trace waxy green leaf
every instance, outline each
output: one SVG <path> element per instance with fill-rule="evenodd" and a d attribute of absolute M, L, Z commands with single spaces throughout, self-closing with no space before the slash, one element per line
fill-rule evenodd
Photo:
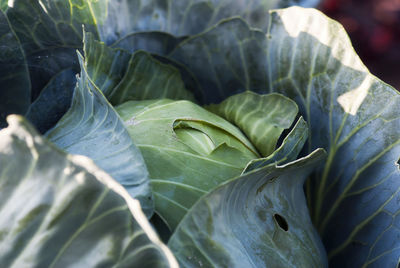
<path fill-rule="evenodd" d="M 266 35 L 249 27 L 242 19 L 228 19 L 208 31 L 184 41 L 171 53 L 171 57 L 185 65 L 197 78 L 204 93 L 203 103 L 218 102 L 240 91 L 249 90 L 257 92 L 277 92 L 285 95 L 296 101 L 302 114 L 308 123 L 309 130 L 308 149 L 325 148 L 328 153 L 327 162 L 322 170 L 313 175 L 314 179 L 308 183 L 307 189 L 312 217 L 327 249 L 331 265 L 341 267 L 347 265 L 354 267 L 395 266 L 399 263 L 400 245 L 398 222 L 399 218 L 400 172 L 397 163 L 400 153 L 399 112 L 400 104 L 399 93 L 370 74 L 354 51 L 342 26 L 315 10 L 294 7 L 272 12 L 270 28 Z"/>
<path fill-rule="evenodd" d="M 301 116 L 294 127 L 284 139 L 282 143 L 273 153 L 266 157 L 253 160 L 249 162 L 244 172 L 247 172 L 273 163 L 281 165 L 296 160 L 308 138 L 308 133 L 309 133 L 307 124 Z"/>
<path fill-rule="evenodd" d="M 156 212 L 164 218 L 169 226 L 173 230 L 190 207 L 195 203 L 198 198 L 222 182 L 240 174 L 249 161 L 259 157 L 256 150 L 239 129 L 225 120 L 193 103 L 188 101 L 176 101 L 164 99 L 165 100 L 133 101 L 126 102 L 116 108 L 122 118 L 136 146 L 141 150 L 149 171 L 155 199 Z"/>
<path fill-rule="evenodd" d="M 68 111 L 57 124 L 57 125 L 46 133 L 46 137 L 52 142 L 60 148 L 72 154 L 80 154 L 90 157 L 96 164 L 107 172 L 115 179 L 124 186 L 131 195 L 139 200 L 146 215 L 150 217 L 153 212 L 153 203 L 152 196 L 149 184 L 148 173 L 145 164 L 138 148 L 135 147 L 122 121 L 114 109 L 108 102 L 99 89 L 93 84 L 88 75 L 84 65 L 82 56 L 80 56 L 81 66 L 82 70 L 81 75 L 76 86 L 71 107 Z"/>
<path fill-rule="evenodd" d="M 186 37 L 176 37 L 170 34 L 164 32 L 154 31 L 149 31 L 147 32 L 135 32 L 126 36 L 112 44 L 112 47 L 117 48 L 121 48 L 133 53 L 139 50 L 144 50 L 150 53 L 160 55 L 166 55 L 170 53 L 179 43 L 186 39 Z"/>
<path fill-rule="evenodd" d="M 107 18 L 105 22 L 99 25 L 99 31 L 102 40 L 109 44 L 131 33 L 137 32 L 160 31 L 179 36 L 193 35 L 201 32 L 212 26 L 221 20 L 235 16 L 241 16 L 253 26 L 266 30 L 268 23 L 268 11 L 273 8 L 284 7 L 294 4 L 308 6 L 316 6 L 320 0 L 296 0 L 292 1 L 284 0 L 252 0 L 244 1 L 232 0 L 228 1 L 224 0 L 161 0 L 149 0 L 145 1 L 135 0 L 131 1 L 127 0 L 120 0 L 118 1 L 109 1 L 107 9 Z"/>
<path fill-rule="evenodd" d="M 327 162 L 323 169 L 315 178 L 310 187 L 313 220 L 323 239 L 332 266 L 371 267 L 394 267 L 399 264 L 400 248 L 400 231 L 398 224 L 400 217 L 400 172 L 396 163 L 400 154 L 400 97 L 397 91 L 371 75 L 355 53 L 342 26 L 317 11 L 298 8 L 292 8 L 273 12 L 268 51 L 271 87 L 277 91 L 282 92 L 292 98 L 296 95 L 300 107 L 307 119 L 311 133 L 309 140 L 310 148 L 324 147 L 328 150 Z M 285 40 L 283 45 L 280 40 Z"/>
<path fill-rule="evenodd" d="M 0 9 L 6 13 L 11 25 L 22 45 L 29 70 L 30 80 L 29 86 L 29 77 L 20 78 L 20 84 L 14 82 L 14 87 L 24 89 L 18 91 L 18 95 L 24 96 L 24 100 L 13 101 L 14 105 L 7 104 L 7 108 L 10 112 L 3 112 L 3 125 L 7 114 L 14 112 L 23 114 L 27 111 L 30 97 L 32 102 L 38 97 L 43 89 L 56 75 L 67 69 L 72 69 L 79 74 L 79 64 L 75 51 L 82 49 L 82 25 L 98 39 L 109 45 L 120 46 L 133 52 L 137 49 L 144 49 L 150 52 L 164 55 L 168 53 L 189 34 L 195 34 L 201 32 L 215 23 L 222 19 L 238 15 L 242 15 L 254 25 L 266 29 L 267 19 L 266 13 L 270 8 L 296 4 L 278 0 L 254 0 L 246 2 L 240 1 L 224 1 L 220 0 L 210 1 L 201 0 L 191 1 L 172 1 L 168 0 L 158 1 L 120 0 L 116 1 L 100 0 L 43 1 L 35 0 L 16 0 L 10 1 L 2 0 L 0 4 Z M 18 63 L 6 64 L 10 68 L 19 68 L 18 73 L 27 66 L 18 60 Z M 11 57 L 7 56 L 7 60 L 21 59 L 19 52 Z M 188 79 L 184 77 L 185 84 Z M 179 36 L 175 38 L 172 34 Z M 299 3 L 305 5 L 309 3 Z M 200 15 L 201 20 L 197 19 Z"/>
<path fill-rule="evenodd" d="M 114 49 L 109 47 L 102 43 L 95 40 L 92 34 L 86 32 L 84 49 L 85 53 L 85 65 L 92 80 L 98 86 L 114 106 L 125 102 L 129 100 L 140 100 L 166 98 L 173 99 L 183 99 L 194 100 L 193 94 L 185 89 L 185 85 L 181 78 L 179 70 L 170 65 L 164 64 L 155 59 L 148 53 L 144 51 L 138 51 L 132 54 L 120 49 Z"/>
<path fill-rule="evenodd" d="M 27 119 L 37 128 L 40 133 L 44 133 L 53 127 L 69 109 L 71 104 L 72 98 L 76 83 L 76 75 L 74 69 L 65 69 L 54 76 L 44 88 L 36 100 L 30 105 L 26 115 Z"/>
<path fill-rule="evenodd" d="M 262 31 L 251 30 L 246 22 L 238 18 L 223 21 L 216 26 L 201 34 L 187 39 L 174 49 L 169 56 L 173 59 L 185 65 L 195 76 L 199 82 L 203 98 L 200 101 L 205 104 L 214 103 L 218 103 L 230 96 L 243 91 L 247 91 L 266 92 L 268 85 L 268 69 L 265 54 L 266 41 L 265 35 Z"/>
<path fill-rule="evenodd" d="M 27 0 L 14 0 L 11 7 L 7 9 L 7 16 L 23 47 L 28 63 L 32 84 L 32 100 L 36 99 L 43 88 L 53 76 L 65 69 L 72 68 L 79 73 L 79 65 L 75 50 L 82 48 L 82 23 L 87 31 L 97 33 L 96 24 L 99 19 L 95 16 L 101 16 L 104 10 L 102 1 L 79 1 L 49 1 Z"/>
<path fill-rule="evenodd" d="M 94 34 L 85 31 L 84 36 L 84 44 L 83 48 L 84 52 L 84 64 L 89 76 L 94 83 L 101 91 L 107 97 L 120 82 L 124 76 L 128 68 L 130 59 L 132 55 L 127 51 L 120 49 L 112 49 L 102 42 L 96 40 Z"/>
<path fill-rule="evenodd" d="M 142 212 L 138 201 L 133 199 L 126 190 L 86 157 L 67 155 L 38 134 L 28 122 L 21 117 L 11 116 L 7 119 L 10 126 L 0 132 L 0 166 L 2 167 L 0 177 L 0 241 L 2 246 L 0 250 L 0 262 L 3 267 L 81 267 L 179 267 L 169 249 L 160 241 Z"/>
<path fill-rule="evenodd" d="M 298 112 L 296 103 L 280 94 L 273 94 L 261 95 L 248 91 L 246 92 L 229 97 L 219 104 L 207 105 L 207 109 L 214 113 L 219 115 L 240 128 L 261 154 L 265 157 L 271 154 L 275 149 L 279 138 L 284 130 L 289 128 L 292 124 Z"/>
<path fill-rule="evenodd" d="M 146 52 L 142 51 L 137 51 L 132 57 L 127 71 L 125 75 L 118 85 L 113 90 L 108 97 L 113 105 L 117 105 L 125 102 L 129 100 L 142 100 L 167 98 L 172 99 L 184 99 L 194 101 L 193 94 L 189 91 L 186 90 L 185 85 L 181 78 L 180 72 L 173 66 L 160 63 Z"/>
<path fill-rule="evenodd" d="M 328 267 L 326 253 L 318 235 L 311 222 L 303 190 L 303 185 L 305 180 L 314 167 L 318 165 L 325 156 L 324 150 L 319 150 L 306 157 L 282 166 L 271 165 L 258 169 L 236 178 L 229 180 L 202 197 L 189 211 L 178 226 L 168 244 L 180 263 L 182 267 L 317 267 Z"/>

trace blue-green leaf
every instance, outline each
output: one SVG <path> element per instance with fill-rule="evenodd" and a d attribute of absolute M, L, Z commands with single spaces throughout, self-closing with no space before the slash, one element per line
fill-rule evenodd
<path fill-rule="evenodd" d="M 80 57 L 82 70 L 81 75 L 76 86 L 71 107 L 68 111 L 57 124 L 57 125 L 46 133 L 46 137 L 60 148 L 72 154 L 80 154 L 90 157 L 99 167 L 103 169 L 126 188 L 129 193 L 140 201 L 144 211 L 147 216 L 151 216 L 153 212 L 153 201 L 149 183 L 147 170 L 140 152 L 133 143 L 122 121 L 114 109 L 108 102 L 99 89 L 93 84 L 88 75 L 85 68 L 82 57 Z"/>
<path fill-rule="evenodd" d="M 13 0 L 12 7 L 8 7 L 7 14 L 13 29 L 20 40 L 27 58 L 30 73 L 32 82 L 32 99 L 35 100 L 43 88 L 54 75 L 67 68 L 74 68 L 77 73 L 79 70 L 79 65 L 75 50 L 82 48 L 82 23 L 87 31 L 91 31 L 97 35 L 96 24 L 99 20 L 96 16 L 105 4 L 104 0 L 96 2 L 86 0 L 84 1 L 49 1 L 27 0 Z"/>
<path fill-rule="evenodd" d="M 270 27 L 267 35 L 251 28 L 241 19 L 226 20 L 208 31 L 182 42 L 171 54 L 174 59 L 186 65 L 197 78 L 204 93 L 203 103 L 218 102 L 240 91 L 251 90 L 258 92 L 276 92 L 284 94 L 296 101 L 309 126 L 308 150 L 322 147 L 328 151 L 327 162 L 323 169 L 313 175 L 314 179 L 308 183 L 307 191 L 313 220 L 323 239 L 332 265 L 340 267 L 348 265 L 352 267 L 396 266 L 399 262 L 400 244 L 398 223 L 400 212 L 400 173 L 397 163 L 400 153 L 400 137 L 399 124 L 400 97 L 398 92 L 370 74 L 354 51 L 342 26 L 315 10 L 294 7 L 272 12 Z"/>
<path fill-rule="evenodd" d="M 310 148 L 325 147 L 328 151 L 327 163 L 310 186 L 313 219 L 327 248 L 330 264 L 334 267 L 395 267 L 399 264 L 400 248 L 400 231 L 399 227 L 400 211 L 400 172 L 396 163 L 400 154 L 400 96 L 398 92 L 369 73 L 352 48 L 350 41 L 341 25 L 312 9 L 291 8 L 272 13 L 272 22 L 269 34 L 268 58 L 270 74 L 270 84 L 272 88 L 291 97 L 297 96 L 298 103 L 310 124 L 311 136 L 309 140 Z"/>
<path fill-rule="evenodd" d="M 90 0 L 52 1 L 26 0 L 12 0 L 9 5 L 7 1 L 0 2 L 2 11 L 6 10 L 12 26 L 21 42 L 29 64 L 29 69 L 32 79 L 32 100 L 36 99 L 42 89 L 54 75 L 67 68 L 73 68 L 78 72 L 80 67 L 74 50 L 82 48 L 82 25 L 86 26 L 85 30 L 94 34 L 96 38 L 101 40 L 109 45 L 116 42 L 131 51 L 142 47 L 149 51 L 163 54 L 169 52 L 181 39 L 170 35 L 184 36 L 199 33 L 223 19 L 234 16 L 241 16 L 254 26 L 266 29 L 269 9 L 297 3 L 280 0 L 253 0 L 249 1 L 199 0 L 194 1 L 180 0 L 176 1 L 166 0 L 130 1 L 126 0 L 112 1 L 102 0 L 94 1 Z"/>
<path fill-rule="evenodd" d="M 327 260 L 325 251 L 317 232 L 313 226 L 308 211 L 303 190 L 303 183 L 314 167 L 326 156 L 322 149 L 314 152 L 309 156 L 283 166 L 270 165 L 230 180 L 203 196 L 186 215 L 175 231 L 168 244 L 183 267 L 317 267 L 327 267 Z"/>
<path fill-rule="evenodd" d="M 150 0 L 144 1 L 136 0 L 132 1 L 124 0 L 118 1 L 110 1 L 108 7 L 108 12 L 106 22 L 99 25 L 99 31 L 102 40 L 109 44 L 133 32 L 160 31 L 167 32 L 179 36 L 183 36 L 197 34 L 212 26 L 220 20 L 235 16 L 241 16 L 253 26 L 260 28 L 266 31 L 268 23 L 268 10 L 273 8 L 284 7 L 295 4 L 309 6 L 314 6 L 318 4 L 319 0 L 250 0 L 246 1 L 234 0 L 227 1 L 223 0 Z"/>
<path fill-rule="evenodd" d="M 1 168 L 0 179 L 0 262 L 2 267 L 130 267 L 178 267 L 175 259 L 167 247 L 160 241 L 142 212 L 138 201 L 133 199 L 118 183 L 86 157 L 67 155 L 38 134 L 28 122 L 21 117 L 13 115 L 7 118 L 10 127 L 0 131 L 0 164 Z"/>
<path fill-rule="evenodd" d="M 222 21 L 221 23 L 200 35 L 189 38 L 180 44 L 169 56 L 175 60 L 185 65 L 196 77 L 199 82 L 203 98 L 200 101 L 207 104 L 220 102 L 226 98 L 237 93 L 248 90 L 254 90 L 258 92 L 266 92 L 268 85 L 268 78 L 266 58 L 264 50 L 267 45 L 267 41 L 263 32 L 259 31 L 251 31 L 245 21 L 238 18 Z"/>
<path fill-rule="evenodd" d="M 36 100 L 31 104 L 27 113 L 26 114 L 27 119 L 37 128 L 40 133 L 44 133 L 54 126 L 58 121 L 69 109 L 76 83 L 76 75 L 74 70 L 71 69 L 67 69 L 54 76 L 44 88 Z"/>
<path fill-rule="evenodd" d="M 126 36 L 112 44 L 112 47 L 117 48 L 121 48 L 133 53 L 138 50 L 144 50 L 150 53 L 160 55 L 166 55 L 170 53 L 179 43 L 186 39 L 186 37 L 176 37 L 170 34 L 164 32 L 154 31 L 149 31 L 147 32 L 135 32 Z"/>
<path fill-rule="evenodd" d="M 91 33 L 85 31 L 84 36 L 84 45 L 83 47 L 85 59 L 84 64 L 89 76 L 93 82 L 101 91 L 107 97 L 120 82 L 124 76 L 128 68 L 132 54 L 122 49 L 112 49 L 102 42 L 95 40 L 95 36 Z"/>

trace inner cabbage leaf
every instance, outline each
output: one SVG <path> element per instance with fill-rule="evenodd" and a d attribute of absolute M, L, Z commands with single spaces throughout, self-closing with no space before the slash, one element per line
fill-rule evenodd
<path fill-rule="evenodd" d="M 133 141 L 142 153 L 149 171 L 155 198 L 156 211 L 167 223 L 169 227 L 173 230 L 193 204 L 203 195 L 223 182 L 241 174 L 250 162 L 270 155 L 273 151 L 283 130 L 289 128 L 295 119 L 297 112 L 297 106 L 294 102 L 279 94 L 262 95 L 246 92 L 235 96 L 218 105 L 208 106 L 209 110 L 218 112 L 221 117 L 189 101 L 177 101 L 165 99 L 142 101 L 129 101 L 117 106 L 117 110 L 124 122 Z"/>

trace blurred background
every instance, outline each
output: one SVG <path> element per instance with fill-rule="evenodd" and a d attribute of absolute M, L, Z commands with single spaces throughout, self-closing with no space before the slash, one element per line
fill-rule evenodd
<path fill-rule="evenodd" d="M 371 72 L 382 80 L 400 90 L 400 0 L 322 0 L 319 9 L 332 18 L 338 21 L 344 26 L 350 37 L 354 47 L 361 59 Z"/>

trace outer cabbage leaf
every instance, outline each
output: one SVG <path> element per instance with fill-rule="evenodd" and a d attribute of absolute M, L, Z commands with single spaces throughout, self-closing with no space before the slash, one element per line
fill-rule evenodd
<path fill-rule="evenodd" d="M 62 116 L 67 112 L 70 107 L 76 83 L 76 75 L 74 70 L 70 69 L 66 69 L 54 76 L 44 88 L 38 97 L 30 106 L 26 115 L 27 119 L 37 128 L 40 133 L 44 133 L 55 125 Z"/>
<path fill-rule="evenodd" d="M 12 6 L 7 11 L 7 15 L 11 22 L 13 28 L 16 32 L 20 39 L 25 51 L 29 54 L 35 51 L 44 50 L 53 47 L 70 47 L 74 49 L 82 46 L 82 24 L 84 24 L 86 30 L 97 34 L 96 25 L 103 20 L 106 13 L 106 0 L 94 1 L 88 0 L 78 1 L 74 0 L 70 1 L 51 1 L 29 0 L 14 0 Z"/>
<path fill-rule="evenodd" d="M 263 32 L 250 30 L 249 27 L 242 19 L 235 18 L 223 21 L 220 24 L 201 34 L 187 39 L 180 44 L 169 56 L 173 59 L 185 65 L 196 77 L 200 85 L 200 89 L 202 97 L 201 102 L 206 104 L 211 103 L 218 103 L 230 96 L 243 91 L 255 90 L 259 92 L 266 92 L 268 85 L 268 77 L 265 50 L 267 41 Z"/>
<path fill-rule="evenodd" d="M 124 188 L 103 171 L 96 167 L 90 159 L 82 156 L 73 156 L 65 154 L 39 135 L 23 118 L 11 115 L 8 119 L 9 127 L 0 132 L 0 164 L 2 168 L 0 178 L 0 216 L 0 261 L 3 267 L 101 267 L 178 267 L 175 259 L 167 247 L 162 244 L 141 211 L 139 202 L 131 198 Z"/>
<path fill-rule="evenodd" d="M 59 104 L 63 107 L 68 107 L 71 101 L 70 86 L 71 79 L 67 76 L 59 75 L 62 72 L 72 69 L 75 73 L 79 73 L 79 64 L 76 54 L 76 49 L 82 49 L 82 24 L 85 24 L 85 29 L 92 32 L 98 37 L 98 32 L 96 27 L 97 23 L 102 21 L 107 1 L 75 1 L 50 1 L 28 0 L 14 0 L 9 2 L 9 6 L 7 10 L 7 16 L 13 29 L 21 42 L 22 47 L 25 53 L 30 75 L 31 91 L 29 97 L 32 102 L 36 100 L 44 89 L 50 90 L 53 94 L 63 96 L 63 98 L 55 97 L 48 106 L 43 104 L 43 101 L 39 101 L 34 104 L 33 110 L 38 111 L 44 111 Z M 49 118 L 46 114 L 39 121 L 35 115 L 33 123 L 36 123 L 42 134 L 54 125 L 54 120 L 56 113 L 58 119 L 62 114 L 59 113 L 64 109 L 57 109 L 52 112 Z M 60 85 L 51 89 L 45 86 L 53 82 L 56 78 Z M 32 113 L 28 116 L 32 119 Z M 48 91 L 45 95 L 50 96 Z M 21 115 L 25 112 L 19 112 Z M 49 119 L 48 123 L 45 119 Z"/>
<path fill-rule="evenodd" d="M 17 113 L 23 114 L 28 110 L 31 95 L 30 86 L 29 74 L 24 54 L 19 41 L 15 34 L 12 30 L 4 13 L 0 9 L 0 45 L 1 49 L 0 56 L 0 72 L 1 76 L 0 81 L 0 128 L 6 126 L 6 117 L 8 114 Z"/>
<path fill-rule="evenodd" d="M 240 174 L 249 161 L 259 156 L 256 150 L 239 129 L 225 120 L 193 103 L 188 101 L 176 101 L 165 99 L 161 100 L 130 101 L 118 106 L 117 110 L 124 122 L 136 146 L 141 150 L 150 174 L 151 182 L 155 199 L 156 212 L 166 221 L 172 231 L 198 198 L 222 182 Z"/>
<path fill-rule="evenodd" d="M 325 156 L 324 150 L 319 150 L 306 157 L 282 166 L 269 165 L 231 180 L 219 186 L 201 198 L 186 215 L 175 231 L 168 244 L 183 267 L 327 267 L 327 260 L 325 251 L 317 232 L 313 226 L 308 211 L 303 190 L 303 184 L 309 173 Z"/>
<path fill-rule="evenodd" d="M 86 32 L 84 34 L 84 45 L 83 47 L 85 59 L 84 64 L 88 74 L 91 79 L 98 88 L 101 89 L 102 93 L 107 97 L 120 82 L 127 70 L 132 54 L 122 49 L 112 49 L 102 42 L 97 41 L 92 33 Z"/>
<path fill-rule="evenodd" d="M 106 36 L 109 39 L 101 38 L 108 43 L 112 42 L 132 32 L 155 31 L 164 31 L 179 36 L 198 34 L 223 19 L 235 16 L 241 16 L 253 26 L 266 30 L 268 22 L 268 10 L 273 8 L 284 7 L 293 4 L 298 4 L 306 6 L 314 6 L 318 4 L 318 0 L 253 0 L 246 1 L 232 0 L 169 0 L 150 0 L 146 1 L 136 0 L 132 1 L 124 0 L 119 0 L 109 4 L 107 21 L 103 25 L 100 31 L 102 36 Z"/>
<path fill-rule="evenodd" d="M 271 87 L 292 97 L 296 94 L 310 125 L 311 135 L 309 142 L 311 148 L 323 147 L 328 150 L 327 164 L 313 183 L 313 219 L 325 243 L 332 266 L 343 267 L 394 267 L 399 264 L 400 248 L 400 172 L 396 163 L 400 154 L 400 97 L 397 91 L 371 75 L 355 53 L 342 26 L 316 11 L 297 8 L 273 12 L 268 51 Z M 285 40 L 283 45 L 278 39 Z"/>
<path fill-rule="evenodd" d="M 92 81 L 98 86 L 114 106 L 130 100 L 160 99 L 161 98 L 194 100 L 193 94 L 185 89 L 185 85 L 181 78 L 179 70 L 170 65 L 164 64 L 155 59 L 148 53 L 144 51 L 138 51 L 132 54 L 118 48 L 114 49 L 109 47 L 103 43 L 96 41 L 91 33 L 86 33 L 84 42 L 85 62 L 85 66 Z"/>
<path fill-rule="evenodd" d="M 149 52 L 161 54 L 169 53 L 183 38 L 177 38 L 169 34 L 183 35 L 197 33 L 202 31 L 221 19 L 237 15 L 241 15 L 250 20 L 252 24 L 265 27 L 267 19 L 264 15 L 270 8 L 290 4 L 286 1 L 272 0 L 232 1 L 215 0 L 210 2 L 205 0 L 187 1 L 153 0 L 147 1 L 135 0 L 131 1 L 125 0 L 110 1 L 102 0 L 41 1 L 37 0 L 13 0 L 0 2 L 0 8 L 7 13 L 13 29 L 20 40 L 26 56 L 31 80 L 31 90 L 29 94 L 24 94 L 24 97 L 30 97 L 33 102 L 53 77 L 62 71 L 70 68 L 79 73 L 79 65 L 75 50 L 82 48 L 82 37 L 81 25 L 85 26 L 86 31 L 91 32 L 99 39 L 109 44 L 115 43 L 131 51 L 141 48 L 147 48 Z M 21 109 L 15 106 L 7 114 L 14 111 L 23 114 L 27 109 L 27 104 Z M 17 68 L 25 68 L 24 64 L 16 64 Z M 61 95 L 66 88 L 57 88 Z M 46 131 L 41 123 L 40 128 L 42 133 Z M 161 30 L 167 33 L 156 32 Z M 200 21 L 197 16 L 202 16 Z M 23 87 L 27 91 L 29 87 Z"/>
<path fill-rule="evenodd" d="M 166 31 L 176 35 L 190 35 L 197 34 L 212 26 L 221 20 L 235 16 L 239 16 L 246 20 L 252 26 L 266 31 L 268 23 L 268 13 L 269 9 L 286 7 L 291 4 L 303 4 L 307 6 L 312 6 L 318 4 L 319 1 L 301 1 L 296 0 L 292 1 L 282 0 L 251 0 L 247 1 L 207 0 L 195 0 L 193 1 L 170 1 L 173 3 L 169 12 L 169 17 L 167 17 L 167 26 Z"/>
<path fill-rule="evenodd" d="M 138 51 L 132 55 L 127 71 L 118 85 L 110 93 L 108 97 L 113 105 L 117 105 L 125 102 L 129 100 L 138 100 L 159 99 L 166 98 L 179 100 L 182 99 L 194 101 L 193 93 L 187 90 L 184 82 L 181 77 L 179 70 L 170 65 L 164 64 L 155 59 L 145 51 Z"/>
<path fill-rule="evenodd" d="M 394 266 L 399 263 L 400 247 L 399 230 L 400 206 L 398 201 L 400 196 L 400 172 L 397 163 L 400 153 L 399 112 L 400 101 L 398 92 L 371 75 L 355 53 L 345 32 L 341 26 L 315 10 L 294 7 L 273 12 L 268 35 L 253 29 L 240 19 L 227 20 L 206 32 L 182 42 L 171 54 L 174 59 L 186 65 L 197 78 L 204 96 L 203 103 L 218 102 L 231 95 L 244 90 L 252 90 L 258 92 L 280 92 L 295 100 L 309 125 L 310 134 L 308 149 L 323 147 L 328 151 L 327 162 L 323 169 L 314 175 L 315 179 L 308 184 L 307 190 L 313 220 L 323 239 L 332 266 L 344 267 L 376 267 Z"/>
<path fill-rule="evenodd" d="M 77 73 L 79 70 L 79 64 L 75 53 L 76 49 L 82 48 L 82 23 L 87 31 L 97 33 L 96 23 L 101 19 L 97 18 L 104 10 L 105 1 L 76 1 L 49 1 L 27 0 L 14 0 L 12 6 L 7 9 L 7 15 L 13 28 L 21 42 L 26 55 L 31 76 L 32 86 L 32 100 L 36 99 L 43 88 L 54 75 L 67 68 L 74 68 Z"/>
<path fill-rule="evenodd" d="M 147 32 L 135 32 L 131 34 L 125 36 L 112 44 L 112 47 L 124 49 L 132 53 L 138 50 L 144 50 L 150 53 L 160 55 L 166 55 L 170 53 L 179 43 L 186 39 L 186 37 L 176 37 L 170 34 L 164 32 L 154 31 L 149 31 Z"/>
<path fill-rule="evenodd" d="M 151 216 L 153 212 L 153 203 L 146 166 L 139 150 L 133 143 L 122 121 L 116 112 L 106 99 L 89 78 L 84 65 L 82 57 L 80 56 L 82 70 L 81 75 L 76 86 L 71 107 L 68 111 L 57 124 L 57 125 L 46 133 L 47 138 L 60 148 L 72 154 L 80 154 L 90 157 L 96 164 L 107 172 L 127 189 L 129 193 L 140 201 L 146 215 Z"/>

